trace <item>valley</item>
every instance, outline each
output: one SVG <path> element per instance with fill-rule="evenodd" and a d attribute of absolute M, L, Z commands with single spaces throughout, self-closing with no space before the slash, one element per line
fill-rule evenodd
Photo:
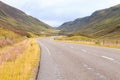
<path fill-rule="evenodd" d="M 61 25 L 57 27 L 51 26 L 48 24 L 38 19 L 27 14 L 21 10 L 11 6 L 1 1 L 0 2 L 0 80 L 119 80 L 120 78 L 120 74 L 119 70 L 120 64 L 120 12 L 120 4 L 117 5 L 112 7 L 100 10 L 98 10 L 94 12 L 89 16 L 83 17 L 84 18 L 79 18 L 79 17 L 72 21 L 66 22 Z M 51 20 L 50 22 L 47 16 L 48 22 L 54 23 Z M 50 18 L 55 16 L 57 15 L 51 15 Z M 59 11 L 55 12 L 59 14 Z M 55 19 L 59 19 L 57 16 Z M 49 6 L 51 5 L 50 3 Z M 56 23 L 57 25 L 57 20 Z"/>

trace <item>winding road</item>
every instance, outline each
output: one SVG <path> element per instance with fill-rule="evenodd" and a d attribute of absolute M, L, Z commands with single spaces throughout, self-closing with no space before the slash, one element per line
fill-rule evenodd
<path fill-rule="evenodd" d="M 42 53 L 41 57 L 40 68 L 38 76 L 38 80 L 120 80 L 120 50 L 118 49 L 107 48 L 92 46 L 77 44 L 72 44 L 61 42 L 56 42 L 51 39 L 47 38 L 43 38 L 38 41 L 41 47 Z"/>

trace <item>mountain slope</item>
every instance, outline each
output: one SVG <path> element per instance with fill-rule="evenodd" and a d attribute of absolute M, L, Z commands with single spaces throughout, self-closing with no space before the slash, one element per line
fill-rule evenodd
<path fill-rule="evenodd" d="M 61 33 L 71 33 L 75 35 L 84 35 L 95 38 L 113 38 L 120 39 L 120 4 L 118 5 L 117 5 L 113 7 L 107 9 L 101 10 L 95 12 L 90 16 L 82 18 L 79 18 L 74 21 L 72 21 L 65 23 L 59 27 L 57 28 L 61 30 Z"/>
<path fill-rule="evenodd" d="M 37 34 L 41 34 L 41 32 L 49 32 L 49 29 L 52 29 L 52 27 L 48 25 L 33 17 L 28 15 L 21 11 L 2 2 L 0 0 L 0 27 L 2 27 L 6 29 L 8 29 L 21 34 L 26 34 L 27 32 L 31 32 Z"/>

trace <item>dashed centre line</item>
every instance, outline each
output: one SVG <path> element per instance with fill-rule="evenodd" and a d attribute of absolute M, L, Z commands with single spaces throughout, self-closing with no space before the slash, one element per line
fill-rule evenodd
<path fill-rule="evenodd" d="M 50 50 L 45 46 L 44 46 L 49 54 L 50 55 L 51 55 Z"/>
<path fill-rule="evenodd" d="M 84 52 L 88 52 L 84 49 L 80 49 Z"/>
<path fill-rule="evenodd" d="M 109 60 L 113 61 L 116 60 L 110 57 L 105 56 L 101 56 L 101 57 Z"/>
<path fill-rule="evenodd" d="M 50 50 L 44 45 L 44 44 L 40 43 L 47 51 L 50 56 L 51 54 Z"/>

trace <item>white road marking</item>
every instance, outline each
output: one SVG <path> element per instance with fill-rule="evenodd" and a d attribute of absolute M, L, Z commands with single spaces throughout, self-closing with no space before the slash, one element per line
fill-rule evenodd
<path fill-rule="evenodd" d="M 49 49 L 45 46 L 44 46 L 49 54 L 50 56 L 51 54 L 51 53 Z"/>
<path fill-rule="evenodd" d="M 84 49 L 80 49 L 84 52 L 88 52 Z"/>
<path fill-rule="evenodd" d="M 40 41 L 40 43 L 44 48 L 45 46 L 45 48 L 50 56 L 51 54 L 51 53 L 49 49 L 42 43 Z"/>
<path fill-rule="evenodd" d="M 101 56 L 101 57 L 112 61 L 116 59 L 114 59 L 106 56 Z"/>
<path fill-rule="evenodd" d="M 89 67 L 86 69 L 90 70 L 93 68 Z"/>

